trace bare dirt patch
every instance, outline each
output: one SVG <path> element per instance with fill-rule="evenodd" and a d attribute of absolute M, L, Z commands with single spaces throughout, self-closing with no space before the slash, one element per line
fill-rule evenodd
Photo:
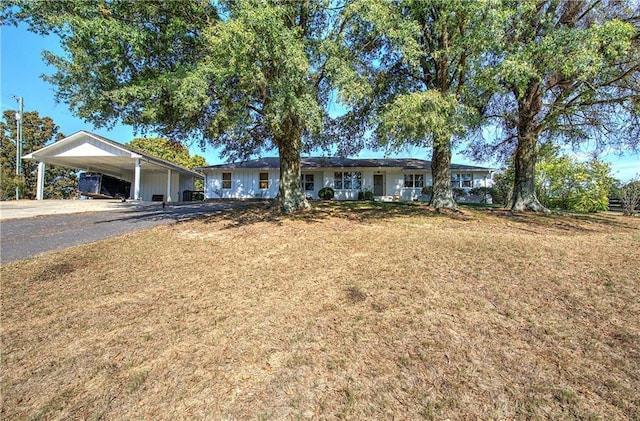
<path fill-rule="evenodd" d="M 178 419 L 296 419 L 639 419 L 640 407 L 640 220 L 609 215 L 582 216 L 513 214 L 502 210 L 469 210 L 442 216 L 419 204 L 350 204 L 324 204 L 288 219 L 258 206 L 162 227 L 1 266 L 2 419 Z"/>

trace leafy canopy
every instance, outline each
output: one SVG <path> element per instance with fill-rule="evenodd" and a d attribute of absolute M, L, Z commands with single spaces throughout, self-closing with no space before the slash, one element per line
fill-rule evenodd
<path fill-rule="evenodd" d="M 567 143 L 577 147 L 587 144 L 598 153 L 609 145 L 621 150 L 639 147 L 640 122 L 637 104 L 640 97 L 640 53 L 639 20 L 633 18 L 639 9 L 633 10 L 633 2 L 625 1 L 607 4 L 597 1 L 530 1 L 508 3 L 513 11 L 505 25 L 504 42 L 500 48 L 491 53 L 496 57 L 495 76 L 499 88 L 488 103 L 485 113 L 499 129 L 497 142 L 474 144 L 473 156 L 483 160 L 494 154 L 504 159 L 513 153 L 518 137 L 532 136 L 541 142 Z"/>
<path fill-rule="evenodd" d="M 45 51 L 44 60 L 58 70 L 46 78 L 57 87 L 57 99 L 68 104 L 74 113 L 99 127 L 111 126 L 119 122 L 132 126 L 139 132 L 153 131 L 180 141 L 198 139 L 202 145 L 210 143 L 223 149 L 222 156 L 243 157 L 277 146 L 284 141 L 278 139 L 304 136 L 307 141 L 320 132 L 331 90 L 329 76 L 337 74 L 345 61 L 335 61 L 333 45 L 341 26 L 341 5 L 328 1 L 278 2 L 250 0 L 212 2 L 204 0 L 151 2 L 120 0 L 105 2 L 75 1 L 45 2 L 13 0 L 3 3 L 2 18 L 7 22 L 26 21 L 34 32 L 58 34 L 64 53 L 60 56 Z"/>
<path fill-rule="evenodd" d="M 560 155 L 557 147 L 552 150 L 543 153 L 541 158 L 536 166 L 536 190 L 537 196 L 543 205 L 548 208 L 556 208 L 584 212 L 606 211 L 608 207 L 609 192 L 616 181 L 611 174 L 611 165 L 595 159 L 584 162 L 565 156 Z"/>
<path fill-rule="evenodd" d="M 616 182 L 611 173 L 611 165 L 594 158 L 585 162 L 563 154 L 558 146 L 550 143 L 546 143 L 538 147 L 538 158 L 536 164 L 534 189 L 541 204 L 550 209 L 558 209 L 581 212 L 593 212 L 604 211 L 608 209 L 608 199 L 612 188 Z M 513 192 L 515 175 L 513 162 L 503 171 L 495 174 L 493 179 L 499 195 L 498 201 L 507 207 L 511 201 Z"/>
<path fill-rule="evenodd" d="M 478 112 L 479 105 L 495 83 L 487 74 L 491 64 L 486 58 L 488 49 L 500 39 L 499 34 L 507 12 L 494 1 L 433 1 L 407 1 L 398 3 L 370 1 L 355 2 L 351 7 L 353 16 L 343 42 L 352 54 L 348 76 L 340 80 L 344 101 L 353 107 L 353 111 L 342 119 L 347 130 L 356 120 L 373 130 L 378 145 L 393 150 L 403 149 L 406 144 L 425 146 L 432 145 L 435 139 L 462 138 L 479 125 Z"/>
<path fill-rule="evenodd" d="M 206 162 L 205 158 L 199 155 L 191 156 L 189 150 L 180 142 L 164 138 L 151 137 L 145 138 L 135 138 L 128 143 L 129 146 L 157 157 L 174 163 L 189 169 L 206 166 Z"/>
<path fill-rule="evenodd" d="M 37 163 L 30 161 L 22 161 L 22 176 L 16 176 L 16 110 L 7 110 L 3 112 L 4 121 L 0 123 L 0 163 L 1 167 L 0 190 L 0 200 L 15 198 L 15 188 L 20 187 L 21 197 L 32 199 L 36 196 L 37 168 Z M 25 111 L 22 116 L 23 146 L 23 155 L 27 155 L 65 137 L 50 117 L 41 117 L 37 111 Z M 64 167 L 50 166 L 46 172 L 44 198 L 71 198 L 76 193 L 77 177 L 73 170 Z"/>

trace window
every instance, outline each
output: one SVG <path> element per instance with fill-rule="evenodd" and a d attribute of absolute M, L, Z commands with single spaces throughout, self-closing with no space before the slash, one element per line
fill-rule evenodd
<path fill-rule="evenodd" d="M 451 187 L 454 188 L 460 187 L 460 174 L 451 174 Z"/>
<path fill-rule="evenodd" d="M 232 186 L 231 173 L 222 173 L 222 189 L 231 189 Z"/>
<path fill-rule="evenodd" d="M 404 177 L 404 187 L 407 188 L 420 188 L 424 187 L 424 175 L 422 174 L 405 174 Z"/>
<path fill-rule="evenodd" d="M 265 172 L 261 172 L 259 175 L 259 188 L 262 189 L 268 189 L 269 187 L 269 174 Z"/>
<path fill-rule="evenodd" d="M 301 178 L 302 186 L 305 191 L 314 191 L 314 175 L 312 174 L 303 174 Z"/>
<path fill-rule="evenodd" d="M 413 188 L 414 186 L 413 182 L 414 184 L 413 174 L 405 174 L 404 177 L 404 187 L 407 188 Z"/>
<path fill-rule="evenodd" d="M 342 172 L 335 172 L 334 175 L 334 188 L 335 190 L 339 190 L 343 189 L 343 183 L 342 176 Z"/>
<path fill-rule="evenodd" d="M 465 174 L 452 174 L 451 177 L 451 184 L 453 188 L 468 187 L 473 187 L 473 178 L 471 173 L 467 173 Z"/>
<path fill-rule="evenodd" d="M 361 183 L 362 177 L 361 172 L 334 172 L 334 189 L 339 190 L 358 190 L 361 188 L 362 182 Z"/>

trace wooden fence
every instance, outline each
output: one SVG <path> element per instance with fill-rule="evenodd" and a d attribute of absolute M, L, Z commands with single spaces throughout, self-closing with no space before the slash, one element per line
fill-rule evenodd
<path fill-rule="evenodd" d="M 609 198 L 608 209 L 609 211 L 622 213 L 623 212 L 622 205 L 622 201 L 618 198 Z M 640 212 L 640 203 L 636 206 L 635 210 Z"/>

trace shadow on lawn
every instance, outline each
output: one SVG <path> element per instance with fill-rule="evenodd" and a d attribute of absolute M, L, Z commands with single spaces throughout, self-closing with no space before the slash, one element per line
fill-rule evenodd
<path fill-rule="evenodd" d="M 247 225 L 266 222 L 280 225 L 284 221 L 302 221 L 310 224 L 321 223 L 331 218 L 343 219 L 363 223 L 390 219 L 420 217 L 442 217 L 450 219 L 463 221 L 476 220 L 475 216 L 468 212 L 444 211 L 439 213 L 425 203 L 417 202 L 384 202 L 362 201 L 311 201 L 312 208 L 290 215 L 283 215 L 278 210 L 270 208 L 268 204 L 257 204 L 235 209 L 211 213 L 197 219 L 205 223 L 214 223 L 224 221 L 228 223 L 226 229 Z"/>
<path fill-rule="evenodd" d="M 321 223 L 330 219 L 343 219 L 360 223 L 364 223 L 401 218 L 437 218 L 463 222 L 474 221 L 481 223 L 497 223 L 501 221 L 519 224 L 521 229 L 536 232 L 541 229 L 570 233 L 605 232 L 613 228 L 626 230 L 639 228 L 638 222 L 617 215 L 605 214 L 539 214 L 531 212 L 512 212 L 508 209 L 476 205 L 470 206 L 462 204 L 459 211 L 450 211 L 436 212 L 435 209 L 422 202 L 382 202 L 360 201 L 311 201 L 312 209 L 285 216 L 278 211 L 269 207 L 268 203 L 249 204 L 240 208 L 222 210 L 200 216 L 196 219 L 206 223 L 226 222 L 225 230 L 258 223 L 268 223 L 280 225 L 285 221 L 301 221 L 311 224 Z"/>
<path fill-rule="evenodd" d="M 484 213 L 505 221 L 517 223 L 534 227 L 553 229 L 570 233 L 576 233 L 605 232 L 611 228 L 626 230 L 639 228 L 638 220 L 608 213 L 586 214 L 566 213 L 554 212 L 549 214 L 545 214 L 530 212 L 513 212 L 507 209 L 483 209 Z"/>
<path fill-rule="evenodd" d="M 154 206 L 148 206 L 144 208 L 135 208 L 116 211 L 109 213 L 112 217 L 108 219 L 103 219 L 93 222 L 96 224 L 106 224 L 118 221 L 135 222 L 177 222 L 184 221 L 200 217 L 204 215 L 216 214 L 222 212 L 227 212 L 231 209 L 253 206 L 257 203 L 266 203 L 262 201 L 219 200 L 213 201 L 188 202 L 175 204 L 171 203 L 164 204 L 160 203 Z"/>

